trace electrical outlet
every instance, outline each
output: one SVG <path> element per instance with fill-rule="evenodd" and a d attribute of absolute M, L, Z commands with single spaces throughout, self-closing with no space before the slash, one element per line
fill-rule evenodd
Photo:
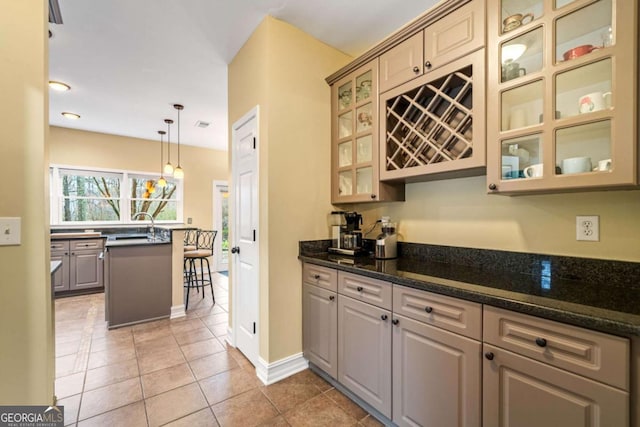
<path fill-rule="evenodd" d="M 581 241 L 599 241 L 599 216 L 576 216 L 576 240 Z"/>
<path fill-rule="evenodd" d="M 192 224 L 192 219 L 193 218 L 189 217 L 187 219 L 187 224 Z"/>

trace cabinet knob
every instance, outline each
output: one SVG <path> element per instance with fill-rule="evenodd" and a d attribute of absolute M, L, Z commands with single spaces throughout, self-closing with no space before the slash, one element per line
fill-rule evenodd
<path fill-rule="evenodd" d="M 356 288 L 358 292 L 362 292 L 363 291 L 363 287 L 359 286 Z"/>
<path fill-rule="evenodd" d="M 375 194 L 371 194 L 370 198 L 371 196 L 371 199 L 376 199 L 377 196 Z"/>
<path fill-rule="evenodd" d="M 425 62 L 425 66 L 427 69 L 431 69 L 432 65 L 430 62 L 431 61 L 427 61 Z"/>
<path fill-rule="evenodd" d="M 547 340 L 543 338 L 536 338 L 535 343 L 540 347 L 546 347 L 547 345 Z"/>
<path fill-rule="evenodd" d="M 493 191 L 497 189 L 497 185 L 493 183 L 492 183 L 490 184 L 489 184 L 488 188 Z"/>
<path fill-rule="evenodd" d="M 433 308 L 429 306 L 427 306 L 426 308 L 425 306 L 425 310 L 427 313 L 431 313 L 433 310 Z"/>
<path fill-rule="evenodd" d="M 238 247 L 235 247 L 231 248 L 231 253 L 234 254 L 239 254 L 240 252 L 240 248 Z"/>
<path fill-rule="evenodd" d="M 330 302 L 331 301 L 334 301 L 335 299 L 335 295 L 334 297 L 333 295 L 329 297 Z"/>
<path fill-rule="evenodd" d="M 413 68 L 413 72 L 416 74 L 418 74 L 420 70 L 419 67 L 415 66 Z"/>
<path fill-rule="evenodd" d="M 393 319 L 392 322 L 394 325 L 398 325 L 399 323 L 399 319 Z"/>
<path fill-rule="evenodd" d="M 494 358 L 494 354 L 491 352 L 486 352 L 485 354 L 485 358 L 488 360 L 493 360 Z"/>
<path fill-rule="evenodd" d="M 315 280 L 319 280 L 321 276 L 318 274 L 314 274 L 313 277 Z"/>
<path fill-rule="evenodd" d="M 64 255 L 67 256 L 70 254 L 67 252 L 66 251 Z"/>
<path fill-rule="evenodd" d="M 381 316 L 381 320 L 386 321 L 388 318 L 389 317 L 385 314 L 384 314 L 382 315 Z"/>

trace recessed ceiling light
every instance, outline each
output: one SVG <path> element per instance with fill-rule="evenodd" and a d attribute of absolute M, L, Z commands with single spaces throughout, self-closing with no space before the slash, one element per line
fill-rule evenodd
<path fill-rule="evenodd" d="M 201 121 L 203 120 L 198 120 L 195 125 L 196 127 L 203 128 L 207 128 L 210 124 L 209 122 Z"/>
<path fill-rule="evenodd" d="M 56 91 L 67 91 L 71 89 L 72 88 L 68 85 L 64 83 L 56 81 L 49 81 L 49 85 L 50 89 L 52 89 Z"/>
<path fill-rule="evenodd" d="M 60 113 L 66 118 L 74 120 L 76 120 L 80 118 L 80 115 L 76 114 L 77 113 L 65 112 Z"/>

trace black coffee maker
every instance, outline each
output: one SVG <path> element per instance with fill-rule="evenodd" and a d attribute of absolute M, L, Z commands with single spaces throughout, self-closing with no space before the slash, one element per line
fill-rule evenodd
<path fill-rule="evenodd" d="M 338 253 L 346 255 L 356 255 L 363 252 L 362 245 L 362 232 L 359 227 L 362 223 L 362 215 L 356 212 L 336 211 L 332 211 L 332 245 L 329 249 L 330 252 Z"/>

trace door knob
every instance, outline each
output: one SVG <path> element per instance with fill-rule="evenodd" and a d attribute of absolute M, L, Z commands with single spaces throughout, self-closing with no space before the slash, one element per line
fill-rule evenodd
<path fill-rule="evenodd" d="M 238 247 L 234 247 L 231 249 L 231 253 L 234 254 L 239 254 L 240 252 L 240 248 Z"/>

